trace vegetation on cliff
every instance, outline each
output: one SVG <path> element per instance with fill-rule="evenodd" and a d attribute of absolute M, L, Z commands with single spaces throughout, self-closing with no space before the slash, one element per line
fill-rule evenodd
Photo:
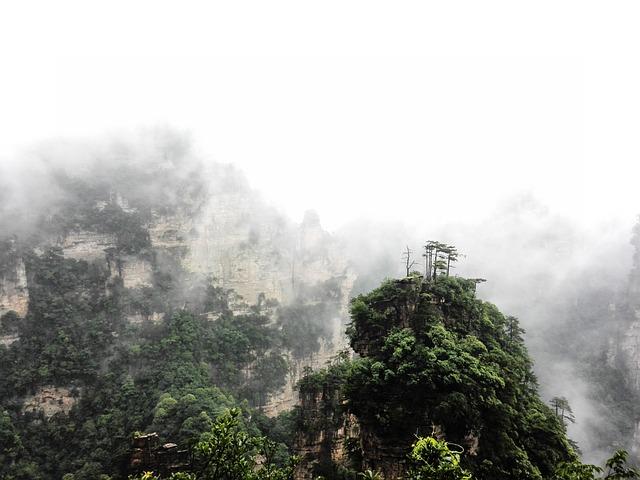
<path fill-rule="evenodd" d="M 255 436 L 261 431 L 267 433 L 281 429 L 279 421 L 266 419 L 252 409 L 264 402 L 267 395 L 283 385 L 289 366 L 282 353 L 286 341 L 279 326 L 256 306 L 241 314 L 233 314 L 229 304 L 230 292 L 210 285 L 194 288 L 189 309 L 166 310 L 166 321 L 131 324 L 125 320 L 133 292 L 117 283 L 106 289 L 108 273 L 87 262 L 64 258 L 59 251 L 54 249 L 28 257 L 27 268 L 32 280 L 29 314 L 18 322 L 8 313 L 1 321 L 17 325 L 20 340 L 7 347 L 0 346 L 0 401 L 2 408 L 1 434 L 11 439 L 0 448 L 5 460 L 0 467 L 0 477 L 10 479 L 37 479 L 60 478 L 67 473 L 66 479 L 122 478 L 126 475 L 131 433 L 135 431 L 158 431 L 162 438 L 187 446 L 195 444 L 225 411 L 238 406 L 249 421 L 244 423 L 247 432 Z M 70 387 L 74 407 L 47 417 L 40 411 L 23 411 L 22 399 L 44 385 Z M 282 442 L 290 435 L 273 433 L 278 440 L 278 458 L 286 458 L 287 446 Z"/>
<path fill-rule="evenodd" d="M 475 298 L 475 281 L 438 274 L 427 276 L 412 274 L 403 279 L 387 281 L 371 292 L 354 298 L 351 305 L 352 321 L 347 332 L 357 357 L 351 360 L 344 357 L 324 371 L 311 373 L 299 384 L 302 403 L 298 418 L 298 447 L 314 443 L 321 433 L 321 442 L 333 441 L 328 431 L 344 428 L 350 416 L 355 416 L 358 428 L 355 438 L 346 438 L 349 456 L 336 464 L 328 446 L 320 446 L 318 458 L 302 458 L 307 467 L 318 473 L 333 472 L 334 478 L 354 476 L 352 472 L 367 468 L 378 469 L 386 476 L 410 469 L 407 455 L 416 437 L 434 435 L 463 448 L 461 463 L 477 480 L 583 478 L 558 474 L 560 466 L 579 466 L 578 457 L 567 436 L 563 418 L 545 404 L 538 395 L 536 381 L 517 320 L 503 315 L 495 306 Z"/>
<path fill-rule="evenodd" d="M 7 312 L 0 320 L 0 479 L 65 480 L 126 479 L 133 433 L 157 431 L 161 442 L 176 442 L 183 448 L 194 449 L 231 408 L 239 411 L 238 429 L 251 438 L 269 437 L 275 465 L 286 466 L 292 439 L 290 413 L 267 419 L 259 409 L 286 384 L 293 363 L 318 352 L 334 333 L 328 322 L 336 317 L 343 295 L 340 282 L 299 280 L 288 304 L 261 295 L 248 301 L 214 277 L 192 271 L 187 255 L 192 240 L 201 232 L 194 227 L 215 194 L 230 195 L 235 201 L 245 195 L 250 206 L 230 218 L 229 232 L 216 230 L 216 238 L 228 234 L 237 253 L 258 246 L 279 269 L 286 262 L 280 257 L 291 229 L 279 215 L 266 219 L 260 216 L 266 211 L 233 168 L 215 165 L 213 178 L 203 175 L 203 165 L 188 152 L 188 146 L 180 138 L 161 136 L 142 146 L 116 145 L 73 168 L 45 157 L 42 178 L 25 179 L 16 193 L 0 179 L 0 190 L 16 201 L 0 215 L 0 281 L 14 282 L 26 272 L 25 296 L 26 313 Z M 269 264 L 256 273 L 259 288 L 268 282 L 261 275 L 276 277 Z M 271 237 L 260 238 L 257 219 L 269 225 Z M 246 218 L 246 211 L 260 206 L 254 217 Z M 214 212 L 224 221 L 228 212 Z"/>

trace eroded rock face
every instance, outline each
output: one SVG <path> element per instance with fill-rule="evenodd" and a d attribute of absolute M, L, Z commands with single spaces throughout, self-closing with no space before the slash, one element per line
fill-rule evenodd
<path fill-rule="evenodd" d="M 20 338 L 18 334 L 10 334 L 6 335 L 0 336 L 0 345 L 9 346 L 14 343 L 17 342 Z"/>
<path fill-rule="evenodd" d="M 224 192 L 211 197 L 202 211 L 191 238 L 190 250 L 185 262 L 187 269 L 212 275 L 226 288 L 233 289 L 249 303 L 255 303 L 262 292 L 266 297 L 281 301 L 291 297 L 292 291 L 295 236 L 290 224 L 276 213 L 265 207 L 247 192 Z"/>
<path fill-rule="evenodd" d="M 295 451 L 300 460 L 295 469 L 294 476 L 295 480 L 313 480 L 321 473 L 326 477 L 327 472 L 322 471 L 328 465 L 347 465 L 349 461 L 347 449 L 347 443 L 351 441 L 359 442 L 360 434 L 360 427 L 355 416 L 347 413 L 340 412 L 335 408 L 327 408 L 327 405 L 333 405 L 340 400 L 336 391 L 326 390 L 316 394 L 306 395 L 300 399 L 301 410 L 309 426 L 308 431 L 298 433 L 295 443 Z"/>
<path fill-rule="evenodd" d="M 121 278 L 125 288 L 135 288 L 152 285 L 153 267 L 150 260 L 135 255 L 113 254 L 116 244 L 115 236 L 88 231 L 72 231 L 63 238 L 59 243 L 65 257 L 83 261 L 105 265 L 111 273 L 111 278 Z"/>
<path fill-rule="evenodd" d="M 29 298 L 25 266 L 22 258 L 17 258 L 13 267 L 4 272 L 0 272 L 0 316 L 10 311 L 16 312 L 20 317 L 24 317 L 27 313 Z"/>
<path fill-rule="evenodd" d="M 322 341 L 319 351 L 315 354 L 311 356 L 296 360 L 289 355 L 289 361 L 292 367 L 288 375 L 285 386 L 279 391 L 269 397 L 266 404 L 262 407 L 262 411 L 269 417 L 273 417 L 285 411 L 290 410 L 297 404 L 299 400 L 296 385 L 302 379 L 305 368 L 308 367 L 314 370 L 324 368 L 336 354 L 340 350 L 346 346 L 344 338 L 340 333 L 339 327 L 335 330 L 336 334 L 331 342 Z"/>
<path fill-rule="evenodd" d="M 79 394 L 74 395 L 71 389 L 63 387 L 49 386 L 41 386 L 33 395 L 25 397 L 23 404 L 23 412 L 42 412 L 47 418 L 59 413 L 68 414 L 71 409 L 77 402 Z"/>
<path fill-rule="evenodd" d="M 377 436 L 373 430 L 360 423 L 357 417 L 348 411 L 335 408 L 335 403 L 343 401 L 338 397 L 334 399 L 335 392 L 325 391 L 319 394 L 300 399 L 300 406 L 304 420 L 314 427 L 320 425 L 320 428 L 312 431 L 299 431 L 295 444 L 295 453 L 300 459 L 294 474 L 295 480 L 313 480 L 321 473 L 326 474 L 328 464 L 348 469 L 353 467 L 349 449 L 354 449 L 363 462 L 358 468 L 379 472 L 384 479 L 395 480 L 403 478 L 406 470 L 407 445 L 411 445 L 412 439 L 403 438 L 396 441 L 384 440 Z"/>
<path fill-rule="evenodd" d="M 289 221 L 247 187 L 216 190 L 196 205 L 177 208 L 171 211 L 153 212 L 144 216 L 151 247 L 138 255 L 117 253 L 118 239 L 113 235 L 87 230 L 72 231 L 46 240 L 35 250 L 40 253 L 50 246 L 60 247 L 65 257 L 104 266 L 110 273 L 110 282 L 120 281 L 127 290 L 154 286 L 154 273 L 164 268 L 173 275 L 176 266 L 199 279 L 212 277 L 216 284 L 236 292 L 240 298 L 231 306 L 235 314 L 247 313 L 249 305 L 266 300 L 275 300 L 281 305 L 289 304 L 309 289 L 328 281 L 335 285 L 339 298 L 331 300 L 339 304 L 338 313 L 332 321 L 333 338 L 324 342 L 318 352 L 306 358 L 290 359 L 294 366 L 283 389 L 269 398 L 264 408 L 267 414 L 272 415 L 293 407 L 297 400 L 295 387 L 305 367 L 320 368 L 345 346 L 343 332 L 350 294 L 355 278 L 338 243 L 322 228 L 316 215 L 309 214 L 300 225 Z M 27 275 L 21 262 L 18 280 L 12 283 L 0 281 L 0 312 L 14 310 L 21 316 L 26 315 L 28 303 Z M 133 310 L 127 313 L 127 320 L 133 324 L 148 321 L 158 323 L 163 321 L 164 312 L 149 313 Z M 136 213 L 125 197 L 117 193 L 117 205 L 126 213 Z M 103 210 L 110 203 L 105 200 L 97 206 Z M 16 340 L 8 337 L 2 340 L 6 345 Z"/>
<path fill-rule="evenodd" d="M 100 262 L 102 263 L 106 261 L 107 250 L 115 247 L 115 239 L 113 236 L 89 231 L 74 231 L 65 236 L 60 245 L 63 251 L 64 257 L 91 262 Z"/>
<path fill-rule="evenodd" d="M 282 303 L 287 303 L 294 299 L 304 285 L 311 285 L 334 278 L 340 279 L 342 290 L 348 295 L 355 279 L 335 240 L 320 228 L 319 223 L 304 222 L 299 226 L 290 222 L 247 192 L 226 192 L 212 197 L 200 214 L 200 218 L 194 225 L 185 265 L 189 270 L 209 274 L 218 279 L 225 288 L 233 289 L 249 303 L 255 303 L 261 294 L 270 299 L 275 299 Z"/>
<path fill-rule="evenodd" d="M 183 251 L 189 248 L 192 234 L 194 220 L 191 216 L 184 214 L 172 214 L 170 215 L 157 215 L 149 226 L 149 234 L 152 247 L 156 249 L 174 250 Z"/>
<path fill-rule="evenodd" d="M 635 392 L 640 393 L 640 223 L 635 228 L 632 243 L 636 249 L 633 260 L 634 264 L 629 279 L 627 291 L 619 305 L 611 305 L 610 310 L 615 326 L 609 339 L 609 344 L 606 359 L 610 366 L 615 367 L 623 364 L 627 374 L 627 383 Z M 634 432 L 632 441 L 631 452 L 636 458 L 640 456 L 640 419 L 637 415 L 633 420 Z"/>
<path fill-rule="evenodd" d="M 132 255 L 124 255 L 114 259 L 108 259 L 107 261 L 112 277 L 118 277 L 122 279 L 124 288 L 130 288 L 147 287 L 152 286 L 153 276 L 153 266 L 149 260 L 139 258 Z"/>
<path fill-rule="evenodd" d="M 164 320 L 165 316 L 165 312 L 154 312 L 149 315 L 139 314 L 141 313 L 132 314 L 127 316 L 127 320 L 132 324 L 141 324 L 145 322 L 150 322 L 154 324 L 160 324 Z"/>

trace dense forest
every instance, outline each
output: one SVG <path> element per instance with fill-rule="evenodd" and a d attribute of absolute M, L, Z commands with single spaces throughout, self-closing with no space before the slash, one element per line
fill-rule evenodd
<path fill-rule="evenodd" d="M 290 436 L 278 431 L 287 428 L 289 418 L 267 419 L 252 408 L 260 406 L 268 394 L 283 385 L 288 371 L 287 359 L 280 353 L 285 350 L 314 350 L 323 332 L 308 325 L 307 336 L 291 334 L 304 324 L 305 319 L 318 314 L 318 306 L 279 307 L 269 303 L 249 306 L 243 314 L 233 314 L 230 304 L 231 293 L 206 281 L 188 292 L 189 306 L 173 310 L 171 278 L 157 271 L 154 286 L 130 290 L 97 265 L 62 257 L 60 251 L 52 248 L 39 254 L 31 252 L 25 256 L 29 282 L 29 310 L 25 319 L 17 319 L 14 312 L 7 312 L 1 319 L 3 333 L 16 333 L 20 340 L 0 348 L 0 397 L 2 404 L 2 478 L 62 478 L 91 479 L 103 475 L 125 476 L 132 434 L 137 431 L 158 431 L 164 439 L 188 445 L 209 428 L 220 413 L 236 407 L 253 420 L 246 425 L 253 433 L 274 431 L 283 452 Z M 23 399 L 41 385 L 61 386 L 68 392 L 74 407 L 46 418 L 42 412 L 23 411 Z M 144 310 L 166 312 L 166 319 L 158 322 L 148 321 L 133 325 L 124 318 L 132 306 Z M 253 374 L 245 375 L 250 366 Z M 301 324 L 292 325 L 293 318 Z"/>
<path fill-rule="evenodd" d="M 172 478 L 288 478 L 294 473 L 292 454 L 301 452 L 308 439 L 323 434 L 322 448 L 298 459 L 299 478 L 310 472 L 313 478 L 357 478 L 357 471 L 392 478 L 406 473 L 406 478 L 551 479 L 595 478 L 597 467 L 580 465 L 577 454 L 566 434 L 565 417 L 540 401 L 518 321 L 475 297 L 475 281 L 441 275 L 426 279 L 417 274 L 383 283 L 378 289 L 353 299 L 348 334 L 356 358 L 344 352 L 325 370 L 309 373 L 300 383 L 301 407 L 272 419 L 259 414 L 259 397 L 281 385 L 287 368 L 283 357 L 273 353 L 287 344 L 286 325 L 270 321 L 257 304 L 245 315 L 234 315 L 229 308 L 228 292 L 211 286 L 202 289 L 200 303 L 176 311 L 160 324 L 122 325 L 118 313 L 130 299 L 115 286 L 105 291 L 106 276 L 86 263 L 65 259 L 54 250 L 30 258 L 29 270 L 42 290 L 33 289 L 28 317 L 18 325 L 21 340 L 2 350 L 2 476 L 7 479 L 48 478 L 80 479 L 127 478 L 132 437 L 142 431 L 157 431 L 162 439 L 183 445 L 194 452 L 188 469 Z M 77 402 L 69 411 L 47 418 L 41 413 L 21 412 L 16 397 L 43 382 L 47 384 L 77 385 Z M 338 462 L 332 461 L 332 434 L 346 426 L 357 433 L 340 439 L 347 454 Z M 622 452 L 610 464 L 625 475 L 604 478 L 635 478 Z M 224 472 L 206 457 L 226 452 L 224 465 L 237 470 Z M 260 375 L 248 379 L 239 373 L 252 362 Z M 3 326 L 16 324 L 13 314 L 4 314 Z M 259 455 L 267 460 L 252 468 Z"/>

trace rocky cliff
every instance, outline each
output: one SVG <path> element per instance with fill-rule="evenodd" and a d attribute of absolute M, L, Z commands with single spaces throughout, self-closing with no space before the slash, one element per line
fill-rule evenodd
<path fill-rule="evenodd" d="M 632 268 L 629 277 L 626 291 L 619 295 L 617 301 L 609 306 L 610 316 L 609 322 L 611 326 L 608 332 L 608 349 L 606 353 L 606 360 L 609 368 L 617 372 L 621 372 L 624 385 L 619 385 L 620 389 L 626 389 L 625 397 L 633 397 L 640 400 L 640 223 L 635 228 L 631 243 L 635 249 Z M 621 407 L 614 403 L 616 409 L 620 410 L 620 415 L 624 416 L 632 429 L 631 438 L 625 439 L 625 443 L 630 442 L 631 452 L 636 458 L 640 458 L 640 410 L 637 405 L 627 399 Z M 611 397 L 607 397 L 606 402 L 611 403 Z M 627 405 L 635 405 L 632 409 Z M 613 395 L 614 400 L 617 395 Z"/>
<path fill-rule="evenodd" d="M 180 185 L 154 189 L 162 192 L 158 198 L 140 197 L 141 184 L 129 192 L 110 179 L 105 186 L 86 178 L 67 180 L 59 187 L 65 189 L 64 200 L 51 206 L 51 211 L 42 212 L 42 222 L 31 236 L 8 237 L 0 247 L 0 316 L 12 311 L 21 319 L 28 315 L 29 291 L 29 275 L 22 258 L 23 252 L 40 253 L 52 247 L 59 248 L 64 257 L 88 263 L 108 272 L 107 289 L 120 288 L 151 300 L 129 303 L 127 318 L 130 323 L 162 322 L 167 312 L 190 304 L 194 285 L 203 280 L 237 294 L 232 307 L 237 314 L 246 313 L 251 305 L 267 302 L 285 306 L 294 302 L 317 303 L 324 299 L 306 295 L 309 291 L 331 281 L 336 293 L 330 300 L 337 305 L 335 316 L 325 318 L 327 335 L 319 341 L 319 350 L 301 355 L 288 354 L 290 371 L 285 385 L 267 400 L 263 410 L 272 416 L 296 403 L 295 385 L 305 367 L 321 367 L 343 346 L 342 333 L 347 306 L 354 277 L 337 241 L 322 229 L 317 215 L 309 213 L 301 224 L 295 224 L 264 202 L 232 168 L 215 168 L 212 184 L 202 181 L 195 194 L 180 191 Z M 6 346 L 19 339 L 13 329 L 4 329 L 0 342 Z M 33 407 L 46 403 L 33 400 L 39 396 L 36 391 L 26 402 Z M 44 386 L 52 397 L 60 390 Z M 59 400 L 66 406 L 67 401 L 61 396 Z"/>
<path fill-rule="evenodd" d="M 20 253 L 17 249 L 15 239 L 9 239 L 0 244 L 0 316 L 10 311 L 16 312 L 18 316 L 22 317 L 26 316 L 29 299 L 26 272 L 24 262 Z"/>
<path fill-rule="evenodd" d="M 562 422 L 539 396 L 517 319 L 504 316 L 496 307 L 476 298 L 476 281 L 444 274 L 426 279 L 416 274 L 402 279 L 386 281 L 370 293 L 357 296 L 351 303 L 351 320 L 347 333 L 356 356 L 341 355 L 326 369 L 308 374 L 301 382 L 295 451 L 302 459 L 296 471 L 296 479 L 305 480 L 321 475 L 326 478 L 351 478 L 363 470 L 377 471 L 385 479 L 403 478 L 408 468 L 408 455 L 417 435 L 443 438 L 463 451 L 464 462 L 475 470 L 477 478 L 546 478 L 556 468 L 557 460 L 573 456 Z M 521 460 L 517 465 L 512 461 L 517 455 Z M 537 422 L 535 428 L 528 422 L 533 419 Z"/>

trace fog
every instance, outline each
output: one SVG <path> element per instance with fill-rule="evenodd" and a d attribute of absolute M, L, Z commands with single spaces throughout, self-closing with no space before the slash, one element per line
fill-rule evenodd
<path fill-rule="evenodd" d="M 487 279 L 478 288 L 478 296 L 495 304 L 506 314 L 518 317 L 526 332 L 525 338 L 541 388 L 541 394 L 546 401 L 555 396 L 564 396 L 570 401 L 577 423 L 568 425 L 570 435 L 578 444 L 586 461 L 600 462 L 608 455 L 602 445 L 607 434 L 628 449 L 635 449 L 631 438 L 616 430 L 618 412 L 612 410 L 611 400 L 585 365 L 589 361 L 604 364 L 609 347 L 620 331 L 609 310 L 625 300 L 634 253 L 630 242 L 633 218 L 628 222 L 596 222 L 587 227 L 569 217 L 555 213 L 531 194 L 520 194 L 501 202 L 494 210 L 474 221 L 438 224 L 427 230 L 414 226 L 357 221 L 338 232 L 349 240 L 350 256 L 360 272 L 366 272 L 355 287 L 362 290 L 373 288 L 384 277 L 405 275 L 401 253 L 407 244 L 414 252 L 416 260 L 420 262 L 421 247 L 427 239 L 439 239 L 456 246 L 463 253 L 454 273 L 469 278 Z M 627 417 L 621 421 L 632 426 L 633 420 Z M 423 270 L 425 264 L 418 264 L 414 269 Z"/>
<path fill-rule="evenodd" d="M 608 312 L 618 304 L 623 304 L 633 263 L 630 239 L 635 216 L 626 221 L 595 219 L 589 224 L 564 213 L 560 213 L 530 191 L 508 195 L 476 219 L 458 219 L 453 211 L 447 216 L 446 195 L 442 201 L 425 199 L 422 203 L 426 220 L 409 222 L 399 219 L 391 222 L 357 213 L 334 232 L 334 237 L 343 245 L 344 253 L 357 277 L 352 295 L 374 288 L 385 278 L 405 275 L 401 252 L 407 245 L 413 250 L 417 271 L 425 267 L 420 264 L 422 245 L 430 238 L 456 245 L 462 255 L 453 272 L 457 275 L 488 280 L 477 288 L 479 296 L 498 305 L 504 313 L 518 317 L 527 332 L 526 342 L 533 359 L 544 399 L 565 395 L 573 408 L 577 421 L 568 430 L 581 447 L 586 461 L 601 461 L 607 454 L 598 433 L 604 431 L 628 448 L 633 448 L 616 425 L 618 412 L 611 412 L 610 400 L 603 397 L 598 383 L 584 367 L 583 362 L 603 362 L 617 328 Z M 42 219 L 71 204 L 83 203 L 76 187 L 72 196 L 66 186 L 78 185 L 105 190 L 107 196 L 115 187 L 131 205 L 139 208 L 186 204 L 195 220 L 195 230 L 206 228 L 207 215 L 215 214 L 205 200 L 218 192 L 239 192 L 254 196 L 255 211 L 249 213 L 257 223 L 290 224 L 287 213 L 274 207 L 247 182 L 242 171 L 230 165 L 216 163 L 193 147 L 197 144 L 191 133 L 160 127 L 87 139 L 48 140 L 16 154 L 17 161 L 4 163 L 1 180 L 3 198 L 0 220 L 3 233 L 21 237 L 38 236 Z M 386 199 L 401 211 L 410 199 L 400 194 Z M 174 295 L 188 301 L 189 285 L 179 285 Z M 283 236 L 278 249 L 289 251 L 291 238 Z M 201 259 L 205 264 L 196 270 L 205 271 L 208 259 Z M 443 219 L 429 213 L 439 209 Z M 297 181 L 314 183 L 310 177 Z M 170 262 L 160 268 L 172 269 Z"/>
<path fill-rule="evenodd" d="M 418 255 L 424 240 L 437 239 L 456 245 L 465 256 L 456 267 L 458 275 L 487 278 L 478 294 L 521 320 L 545 398 L 564 394 L 573 406 L 578 422 L 569 429 L 589 460 L 602 458 L 590 439 L 598 423 L 607 423 L 606 411 L 579 370 L 576 341 L 562 343 L 553 332 L 556 327 L 579 329 L 584 297 L 597 298 L 605 310 L 624 293 L 632 266 L 631 232 L 640 208 L 638 189 L 640 85 L 638 5 L 630 1 L 610 5 L 576 2 L 538 2 L 535 7 L 504 2 L 409 6 L 395 9 L 367 2 L 325 3 L 326 8 L 287 2 L 276 5 L 195 6 L 178 10 L 164 2 L 114 3 L 94 11 L 80 2 L 3 6 L 0 15 L 0 51 L 3 61 L 0 94 L 0 230 L 29 232 L 37 221 L 35 215 L 65 198 L 52 176 L 62 169 L 97 177 L 120 172 L 124 186 L 131 158 L 142 159 L 152 169 L 175 160 L 184 180 L 205 171 L 214 177 L 230 164 L 248 177 L 229 175 L 256 190 L 281 215 L 299 223 L 308 209 L 317 210 L 324 226 L 345 242 L 345 251 L 359 276 L 356 291 L 370 289 L 385 277 L 402 274 L 401 251 L 408 244 Z M 579 336 L 583 350 L 598 349 L 607 331 L 589 324 Z M 141 198 L 167 193 L 141 190 Z"/>
<path fill-rule="evenodd" d="M 48 137 L 95 137 L 111 131 L 166 124 L 192 132 L 196 149 L 221 162 L 240 165 L 254 186 L 298 221 L 309 207 L 317 210 L 332 231 L 359 216 L 410 223 L 481 218 L 507 197 L 528 190 L 555 211 L 586 224 L 612 218 L 627 222 L 636 212 L 633 190 L 639 147 L 634 139 L 638 126 L 640 68 L 637 62 L 637 4 L 625 1 L 613 7 L 575 1 L 528 6 L 497 2 L 481 6 L 466 1 L 464 7 L 411 4 L 406 11 L 358 2 L 349 6 L 328 4 L 322 9 L 285 3 L 269 8 L 262 5 L 174 8 L 164 2 L 144 2 L 121 13 L 119 1 L 94 13 L 76 1 L 53 6 L 36 2 L 42 14 L 33 20 L 32 9 L 21 4 L 3 7 L 0 46 L 4 64 L 0 92 L 0 157 L 9 162 L 15 151 Z M 420 206 L 426 194 L 441 204 L 427 215 Z M 394 198 L 403 195 L 402 207 Z M 87 22 L 75 21 L 84 14 Z"/>

